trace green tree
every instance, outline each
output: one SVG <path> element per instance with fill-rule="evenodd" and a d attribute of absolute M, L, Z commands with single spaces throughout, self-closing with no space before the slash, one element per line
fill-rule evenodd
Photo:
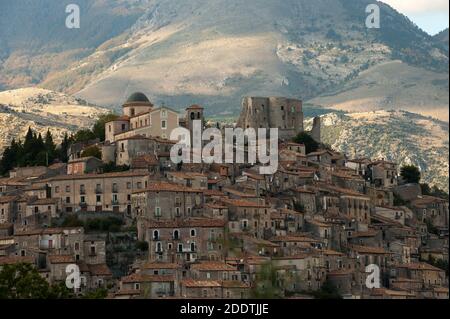
<path fill-rule="evenodd" d="M 413 165 L 406 165 L 401 168 L 401 172 L 400 174 L 403 179 L 406 183 L 419 183 L 421 178 L 421 174 L 419 168 Z"/>
<path fill-rule="evenodd" d="M 320 290 L 313 292 L 312 295 L 317 299 L 342 299 L 342 297 L 339 293 L 338 289 L 335 287 L 333 283 L 328 280 L 326 281 L 325 281 Z"/>
<path fill-rule="evenodd" d="M 106 298 L 108 294 L 108 290 L 105 288 L 97 288 L 96 290 L 86 293 L 83 297 L 83 299 L 104 299 Z"/>
<path fill-rule="evenodd" d="M 314 140 L 310 135 L 305 132 L 300 132 L 293 140 L 293 142 L 300 144 L 304 144 L 305 146 L 306 152 L 307 154 L 313 152 L 317 151 L 320 145 L 319 144 L 319 143 Z"/>
<path fill-rule="evenodd" d="M 68 155 L 67 155 L 71 142 L 72 144 L 73 138 L 69 138 L 68 134 L 66 132 L 61 143 L 60 147 L 58 151 L 58 157 L 62 162 L 67 163 L 68 159 Z"/>
<path fill-rule="evenodd" d="M 100 139 L 100 141 L 105 141 L 105 124 L 111 121 L 116 120 L 119 116 L 115 114 L 111 113 L 108 113 L 110 114 L 100 115 L 100 116 L 93 126 L 92 131 L 95 136 L 95 137 Z"/>
<path fill-rule="evenodd" d="M 282 298 L 283 294 L 282 291 L 278 285 L 277 278 L 277 273 L 275 268 L 273 264 L 270 262 L 262 265 L 260 271 L 258 271 L 256 275 L 255 284 L 251 292 L 252 297 L 258 299 L 277 299 Z"/>
<path fill-rule="evenodd" d="M 95 157 L 99 159 L 103 158 L 102 157 L 102 154 L 100 148 L 96 146 L 92 146 L 87 148 L 81 153 L 82 158 L 83 157 Z"/>
<path fill-rule="evenodd" d="M 88 129 L 83 129 L 85 130 L 81 130 L 77 131 L 73 137 L 73 141 L 76 142 L 87 142 L 96 138 L 95 134 L 90 130 Z"/>
<path fill-rule="evenodd" d="M 0 272 L 0 299 L 47 299 L 51 297 L 51 290 L 49 285 L 45 280 L 31 264 L 20 263 L 13 265 L 5 265 Z"/>
<path fill-rule="evenodd" d="M 50 131 L 51 130 L 47 130 L 44 140 L 44 146 L 47 153 L 48 161 L 50 163 L 52 163 L 56 157 L 56 146 L 54 142 L 52 134 Z"/>

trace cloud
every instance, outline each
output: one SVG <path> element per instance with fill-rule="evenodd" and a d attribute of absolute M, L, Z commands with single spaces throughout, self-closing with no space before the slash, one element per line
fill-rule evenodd
<path fill-rule="evenodd" d="M 448 12 L 449 8 L 449 4 L 448 0 L 381 0 L 390 5 L 394 8 L 400 12 L 404 14 L 418 14 L 437 13 Z"/>

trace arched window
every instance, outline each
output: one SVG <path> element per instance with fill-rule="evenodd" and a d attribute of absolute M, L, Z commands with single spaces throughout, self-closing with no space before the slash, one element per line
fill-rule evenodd
<path fill-rule="evenodd" d="M 197 119 L 200 119 L 201 117 L 200 112 L 198 112 L 197 115 Z"/>
<path fill-rule="evenodd" d="M 154 230 L 153 233 L 153 238 L 154 240 L 158 240 L 159 238 L 159 231 L 158 230 Z"/>
<path fill-rule="evenodd" d="M 192 252 L 195 251 L 196 245 L 195 247 L 195 242 L 192 242 L 190 245 L 190 247 Z"/>
<path fill-rule="evenodd" d="M 191 120 L 194 120 L 195 118 L 195 113 L 193 112 L 191 112 L 190 116 Z"/>
<path fill-rule="evenodd" d="M 173 234 L 173 238 L 176 240 L 180 239 L 179 238 L 179 230 L 174 230 Z"/>

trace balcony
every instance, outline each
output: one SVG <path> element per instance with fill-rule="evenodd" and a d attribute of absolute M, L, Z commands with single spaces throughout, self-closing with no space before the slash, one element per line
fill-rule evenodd
<path fill-rule="evenodd" d="M 96 188 L 95 191 L 96 194 L 102 194 L 102 189 L 100 188 Z"/>
<path fill-rule="evenodd" d="M 111 204 L 114 205 L 119 205 L 119 200 L 113 200 L 115 199 L 111 200 Z"/>
<path fill-rule="evenodd" d="M 84 189 L 80 189 L 80 195 L 86 195 L 86 190 Z"/>

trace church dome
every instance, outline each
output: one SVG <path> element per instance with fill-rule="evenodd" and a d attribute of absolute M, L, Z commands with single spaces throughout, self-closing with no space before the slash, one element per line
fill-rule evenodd
<path fill-rule="evenodd" d="M 150 103 L 150 102 L 146 95 L 140 92 L 136 92 L 130 95 L 130 96 L 125 103 L 132 103 L 139 102 Z"/>

